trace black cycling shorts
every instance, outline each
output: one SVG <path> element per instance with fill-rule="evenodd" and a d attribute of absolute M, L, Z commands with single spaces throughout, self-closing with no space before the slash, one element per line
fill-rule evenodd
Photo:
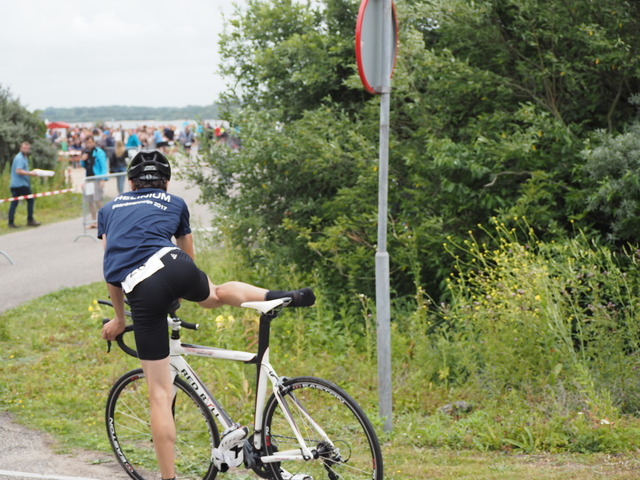
<path fill-rule="evenodd" d="M 169 337 L 167 321 L 167 312 L 171 304 L 180 298 L 195 302 L 201 302 L 209 297 L 210 289 L 207 275 L 197 267 L 191 258 L 181 250 L 177 249 L 169 252 L 162 257 L 163 267 L 151 276 L 138 284 L 127 296 L 131 310 L 134 327 L 134 334 L 139 358 L 143 360 L 157 360 L 165 358 L 169 355 Z"/>

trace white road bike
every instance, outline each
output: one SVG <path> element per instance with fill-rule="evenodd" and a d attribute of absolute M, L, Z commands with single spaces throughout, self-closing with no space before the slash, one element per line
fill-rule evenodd
<path fill-rule="evenodd" d="M 198 377 L 185 358 L 189 355 L 255 364 L 257 368 L 257 383 L 252 427 L 243 447 L 244 467 L 253 470 L 259 477 L 276 480 L 383 480 L 383 461 L 379 442 L 372 424 L 355 400 L 334 383 L 315 377 L 280 377 L 269 362 L 269 346 L 271 322 L 279 315 L 291 299 L 279 299 L 270 301 L 248 302 L 241 306 L 260 311 L 258 353 L 250 353 L 182 343 L 180 339 L 181 328 L 197 329 L 198 325 L 188 323 L 177 317 L 175 311 L 167 313 L 168 326 L 171 330 L 170 356 L 175 392 L 173 410 L 177 433 L 176 450 L 176 474 L 179 479 L 214 479 L 218 472 L 211 455 L 220 440 L 218 423 L 223 431 L 237 425 Z M 119 378 L 109 392 L 106 409 L 106 426 L 110 443 L 120 465 L 134 480 L 148 480 L 160 478 L 150 430 L 147 388 L 142 369 L 134 369 Z M 137 352 L 126 344 L 123 336 L 133 329 L 130 324 L 117 340 L 119 347 L 130 355 L 137 357 Z M 109 301 L 99 300 L 101 304 L 112 305 Z"/>

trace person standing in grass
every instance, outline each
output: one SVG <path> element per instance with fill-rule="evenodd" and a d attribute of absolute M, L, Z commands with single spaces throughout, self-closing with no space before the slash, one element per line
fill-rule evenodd
<path fill-rule="evenodd" d="M 25 141 L 21 144 L 20 151 L 14 158 L 12 164 L 10 180 L 10 189 L 12 197 L 26 196 L 32 193 L 31 188 L 30 177 L 38 175 L 34 172 L 29 170 L 28 160 L 31 149 L 30 143 Z M 27 198 L 27 225 L 35 227 L 41 224 L 34 219 L 35 198 Z M 15 221 L 15 214 L 19 201 L 18 199 L 11 202 L 8 215 L 8 224 L 9 228 L 17 228 Z"/>
<path fill-rule="evenodd" d="M 154 447 L 163 479 L 173 479 L 175 475 L 175 425 L 172 414 L 173 382 L 170 371 L 167 313 L 171 306 L 180 299 L 196 302 L 204 308 L 215 308 L 224 305 L 240 306 L 243 302 L 268 300 L 286 297 L 292 298 L 291 306 L 312 306 L 316 298 L 310 288 L 288 291 L 274 291 L 235 281 L 215 285 L 194 263 L 194 246 L 189 221 L 189 210 L 183 199 L 167 192 L 171 171 L 170 164 L 160 151 L 140 151 L 133 157 L 128 169 L 131 191 L 117 197 L 99 210 L 98 217 L 98 236 L 104 243 L 104 275 L 115 312 L 115 317 L 104 325 L 102 335 L 104 340 L 114 340 L 125 329 L 125 314 L 124 297 L 128 300 L 133 321 L 136 347 L 149 389 L 150 419 Z M 241 446 L 248 433 L 248 428 L 236 425 L 223 433 L 219 447 L 212 452 L 213 461 L 221 472 L 240 465 L 244 459 Z"/>

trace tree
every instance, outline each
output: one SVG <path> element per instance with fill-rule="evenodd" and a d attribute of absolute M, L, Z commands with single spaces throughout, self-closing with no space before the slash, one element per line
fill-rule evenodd
<path fill-rule="evenodd" d="M 6 164 L 10 164 L 13 158 L 19 151 L 20 144 L 25 141 L 31 142 L 33 162 L 30 167 L 53 168 L 57 159 L 55 149 L 47 142 L 45 135 L 46 127 L 36 114 L 30 112 L 20 104 L 18 100 L 12 97 L 9 90 L 0 86 L 0 173 L 4 170 Z"/>
<path fill-rule="evenodd" d="M 622 130 L 636 115 L 628 97 L 640 88 L 639 4 L 623 0 L 590 1 L 538 0 L 416 0 L 398 4 L 400 47 L 392 86 L 389 214 L 392 287 L 398 296 L 414 293 L 417 286 L 425 286 L 436 297 L 443 293 L 442 283 L 451 270 L 453 261 L 441 247 L 450 237 L 459 240 L 496 214 L 505 222 L 525 214 L 541 235 L 564 235 L 573 220 L 591 221 L 586 205 L 589 183 L 582 173 L 584 142 L 594 129 Z M 336 0 L 309 2 L 250 0 L 245 11 L 238 11 L 222 41 L 223 69 L 233 87 L 226 97 L 241 108 L 229 115 L 232 122 L 241 127 L 245 147 L 236 157 L 213 150 L 209 158 L 214 174 L 207 178 L 208 193 L 232 220 L 228 229 L 236 239 L 249 238 L 253 254 L 276 256 L 275 265 L 294 261 L 311 271 L 321 271 L 338 290 L 347 286 L 364 293 L 373 292 L 373 260 L 376 238 L 376 214 L 378 98 L 365 94 L 356 75 L 353 41 L 358 1 Z"/>
<path fill-rule="evenodd" d="M 439 0 L 428 4 L 424 2 L 414 2 L 409 10 L 410 20 L 423 34 L 426 43 L 435 51 L 446 49 L 456 58 L 484 71 L 493 73 L 497 82 L 511 91 L 512 98 L 520 103 L 529 102 L 550 113 L 564 125 L 579 124 L 592 128 L 620 129 L 634 112 L 627 99 L 640 88 L 640 47 L 638 43 L 640 32 L 640 4 L 626 0 L 609 0 L 594 2 L 587 0 L 564 1 L 518 0 L 488 0 L 477 2 Z M 438 28 L 424 28 L 425 18 L 429 18 Z"/>
<path fill-rule="evenodd" d="M 354 24 L 358 9 L 358 3 L 350 0 L 325 0 L 321 2 L 286 0 L 249 0 L 244 9 L 236 11 L 236 17 L 230 20 L 221 38 L 220 47 L 222 54 L 221 73 L 229 80 L 230 89 L 226 96 L 228 100 L 261 109 L 278 109 L 280 120 L 287 121 L 298 118 L 308 109 L 315 109 L 327 98 L 346 107 L 355 103 L 361 105 L 367 95 L 360 89 L 353 89 L 344 84 L 345 79 L 352 74 Z"/>

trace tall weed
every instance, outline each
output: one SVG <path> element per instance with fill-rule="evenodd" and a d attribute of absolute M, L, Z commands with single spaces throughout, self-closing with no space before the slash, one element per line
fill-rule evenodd
<path fill-rule="evenodd" d="M 435 327 L 420 350 L 421 360 L 429 364 L 423 371 L 430 382 L 459 396 L 465 396 L 502 418 L 513 418 L 513 406 L 523 401 L 528 410 L 527 421 L 511 428 L 494 428 L 488 420 L 483 428 L 471 428 L 474 446 L 478 448 L 501 446 L 523 450 L 567 448 L 582 451 L 613 448 L 621 434 L 609 435 L 603 432 L 615 423 L 623 421 L 623 414 L 638 412 L 640 391 L 636 373 L 640 365 L 638 358 L 638 305 L 639 281 L 636 252 L 617 254 L 591 241 L 581 231 L 561 242 L 541 242 L 524 219 L 516 219 L 512 228 L 494 219 L 489 227 L 481 227 L 492 241 L 480 244 L 471 232 L 468 240 L 460 244 L 450 244 L 445 246 L 457 260 L 456 271 L 449 278 L 450 303 L 438 305 Z"/>

